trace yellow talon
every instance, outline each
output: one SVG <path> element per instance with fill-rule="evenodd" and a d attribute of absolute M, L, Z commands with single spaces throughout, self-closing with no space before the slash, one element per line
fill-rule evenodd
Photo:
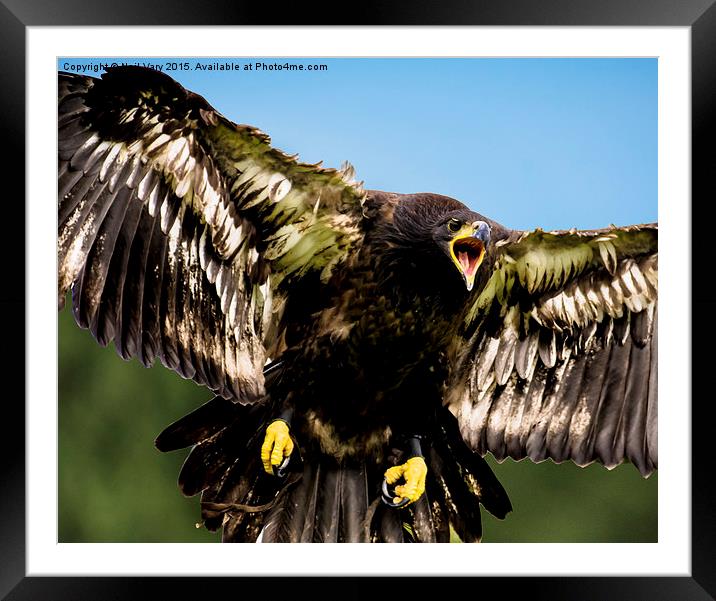
<path fill-rule="evenodd" d="M 277 467 L 288 457 L 292 454 L 294 448 L 294 444 L 289 433 L 289 428 L 286 422 L 282 420 L 274 420 L 266 429 L 266 435 L 261 450 L 261 458 L 264 469 L 267 473 L 273 475 L 273 466 Z"/>
<path fill-rule="evenodd" d="M 393 499 L 393 502 L 397 504 L 403 499 L 408 498 L 411 504 L 415 502 L 425 493 L 425 484 L 427 472 L 427 466 L 423 457 L 412 457 L 404 464 L 392 467 L 385 472 L 384 477 L 388 484 L 392 485 L 402 477 L 406 483 L 395 487 L 395 492 L 398 496 Z"/>

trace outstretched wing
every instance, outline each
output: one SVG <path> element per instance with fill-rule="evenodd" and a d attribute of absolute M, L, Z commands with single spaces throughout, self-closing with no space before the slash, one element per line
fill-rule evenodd
<path fill-rule="evenodd" d="M 164 365 L 228 398 L 248 403 L 264 394 L 262 370 L 268 357 L 280 352 L 281 334 L 280 316 L 287 292 L 295 281 L 310 273 L 325 280 L 359 240 L 363 190 L 354 180 L 351 166 L 339 171 L 301 163 L 270 146 L 270 138 L 255 128 L 234 124 L 212 108 L 203 98 L 185 89 L 167 75 L 134 66 L 109 69 L 102 79 L 59 73 L 59 143 L 58 300 L 61 309 L 67 292 L 71 288 L 75 320 L 105 346 L 113 339 L 120 356 L 137 357 L 148 366 L 158 357 Z"/>
<path fill-rule="evenodd" d="M 468 312 L 460 337 L 456 341 L 446 402 L 457 418 L 463 438 L 479 453 L 491 452 L 499 461 L 504 458 L 563 461 L 570 459 L 583 466 L 597 460 L 611 468 L 628 458 L 646 476 L 657 467 L 657 225 L 653 224 L 593 231 L 517 232 L 497 243 L 494 273 Z"/>

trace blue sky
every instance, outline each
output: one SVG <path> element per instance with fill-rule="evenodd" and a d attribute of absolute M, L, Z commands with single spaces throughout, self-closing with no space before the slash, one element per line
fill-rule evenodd
<path fill-rule="evenodd" d="M 184 86 L 202 95 L 218 110 L 236 122 L 252 124 L 270 135 L 275 145 L 288 153 L 299 153 L 301 160 L 337 167 L 348 159 L 367 188 L 404 192 L 434 192 L 451 196 L 511 228 L 526 229 L 589 228 L 657 221 L 657 59 L 343 59 L 231 59 L 242 65 L 255 62 L 329 65 L 327 71 L 196 71 L 197 59 L 174 59 L 189 62 L 190 70 L 168 72 Z M 165 67 L 172 59 L 60 59 L 58 69 L 112 62 L 148 62 Z M 203 65 L 227 59 L 199 59 Z"/>

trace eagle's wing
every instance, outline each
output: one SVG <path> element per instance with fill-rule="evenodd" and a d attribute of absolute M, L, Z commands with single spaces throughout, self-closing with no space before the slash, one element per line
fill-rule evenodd
<path fill-rule="evenodd" d="M 123 358 L 135 356 L 148 366 L 158 357 L 166 366 L 226 397 L 248 403 L 263 394 L 263 368 L 268 357 L 281 350 L 280 314 L 289 289 L 308 274 L 325 280 L 358 240 L 363 190 L 354 180 L 351 166 L 339 171 L 301 163 L 270 146 L 270 138 L 255 128 L 234 124 L 212 108 L 202 97 L 186 90 L 169 77 L 148 69 L 125 67 L 108 70 L 101 80 L 64 73 L 59 74 L 59 144 L 58 301 L 61 308 L 71 286 L 74 316 L 103 346 L 113 340 Z"/>
<path fill-rule="evenodd" d="M 460 335 L 455 342 L 446 401 L 458 420 L 463 438 L 479 453 L 491 452 L 497 459 L 530 457 L 535 462 L 550 458 L 557 462 L 570 459 L 582 466 L 596 460 L 610 468 L 629 458 L 645 476 L 657 467 L 657 225 L 653 224 L 593 231 L 515 232 L 497 243 L 495 266 L 487 285 L 469 309 Z"/>

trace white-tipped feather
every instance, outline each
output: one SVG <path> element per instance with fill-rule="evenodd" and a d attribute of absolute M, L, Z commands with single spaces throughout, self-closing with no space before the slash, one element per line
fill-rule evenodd
<path fill-rule="evenodd" d="M 281 201 L 289 192 L 292 186 L 291 181 L 282 174 L 276 173 L 269 178 L 268 185 L 268 190 L 269 200 L 274 203 Z"/>
<path fill-rule="evenodd" d="M 104 160 L 99 173 L 99 180 L 103 183 L 105 182 L 110 168 L 114 167 L 116 160 L 116 165 L 119 166 L 123 165 L 126 159 L 119 156 L 122 148 L 122 144 L 116 142 L 111 148 Z"/>
<path fill-rule="evenodd" d="M 156 217 L 157 212 L 161 196 L 162 188 L 163 190 L 161 179 L 160 177 L 155 178 L 154 186 L 148 196 L 146 203 L 147 209 L 149 213 L 152 217 Z"/>
<path fill-rule="evenodd" d="M 149 155 L 171 140 L 170 136 L 164 133 L 162 133 L 154 139 L 147 147 L 145 151 Z"/>
<path fill-rule="evenodd" d="M 477 379 L 477 386 L 479 391 L 484 391 L 489 386 L 488 375 L 492 375 L 494 360 L 499 348 L 500 339 L 488 337 L 484 347 L 478 358 L 476 367 Z"/>

